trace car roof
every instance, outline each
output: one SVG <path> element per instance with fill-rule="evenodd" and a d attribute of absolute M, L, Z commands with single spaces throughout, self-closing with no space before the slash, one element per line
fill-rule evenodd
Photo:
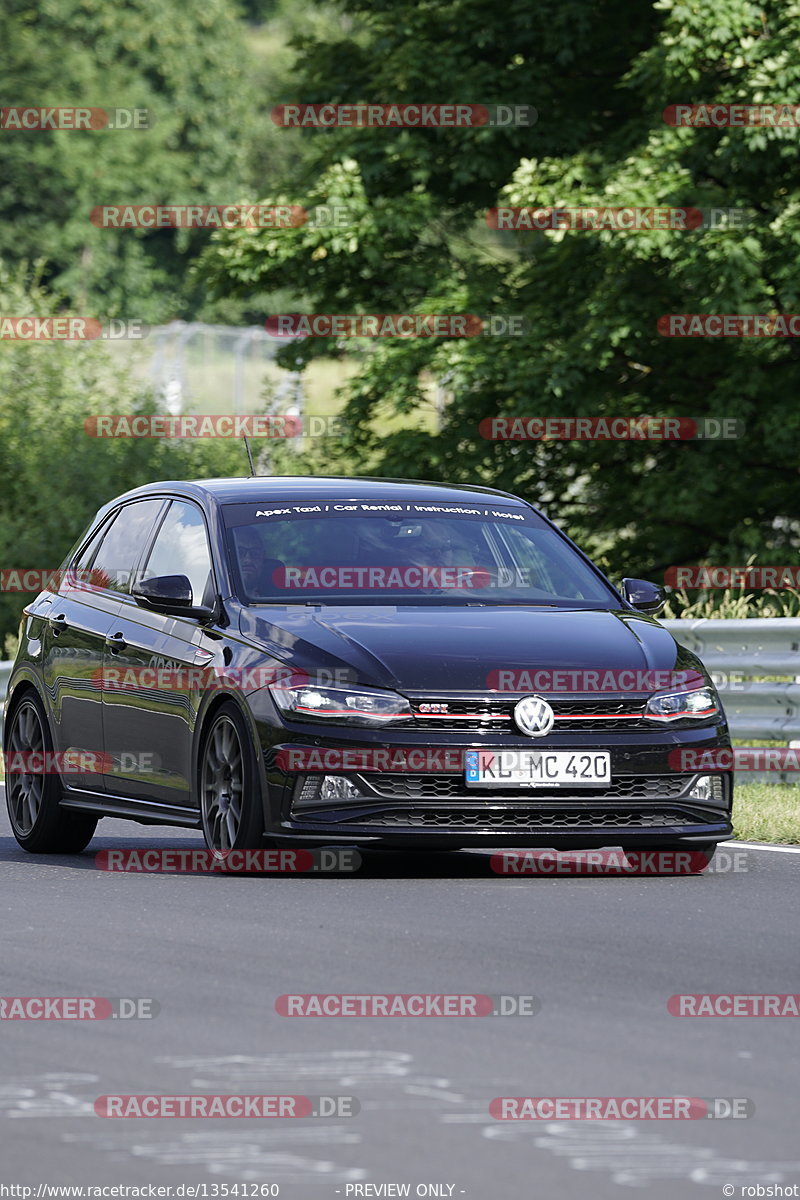
<path fill-rule="evenodd" d="M 276 499 L 326 498 L 364 500 L 373 497 L 458 502 L 475 501 L 476 496 L 499 497 L 507 504 L 530 508 L 525 500 L 504 491 L 472 485 L 454 485 L 429 481 L 365 477 L 309 476 L 256 476 L 183 481 L 158 481 L 133 489 L 115 500 L 175 493 L 197 498 L 210 497 L 219 503 L 252 502 Z"/>

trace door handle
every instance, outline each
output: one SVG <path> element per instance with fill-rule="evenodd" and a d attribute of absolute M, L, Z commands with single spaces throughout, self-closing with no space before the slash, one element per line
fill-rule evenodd
<path fill-rule="evenodd" d="M 112 654 L 124 650 L 127 646 L 127 644 L 122 633 L 117 631 L 114 635 L 109 635 L 106 639 L 106 645 L 110 650 Z"/>
<path fill-rule="evenodd" d="M 57 635 L 64 632 L 69 628 L 64 614 L 63 613 L 46 618 L 53 632 Z"/>

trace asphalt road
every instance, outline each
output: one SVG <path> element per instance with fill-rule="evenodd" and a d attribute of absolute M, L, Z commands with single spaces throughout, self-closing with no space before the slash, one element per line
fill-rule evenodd
<path fill-rule="evenodd" d="M 0 992 L 4 996 L 153 997 L 161 1008 L 153 1020 L 53 1021 L 0 1022 L 0 1183 L 24 1185 L 205 1184 L 207 1197 L 224 1184 L 276 1184 L 285 1200 L 404 1194 L 379 1186 L 410 1184 L 409 1193 L 462 1197 L 618 1197 L 646 1191 L 649 1197 L 747 1195 L 742 1186 L 800 1184 L 797 1018 L 675 1018 L 666 1009 L 672 993 L 800 993 L 797 944 L 800 855 L 738 850 L 740 870 L 678 878 L 497 877 L 483 853 L 375 856 L 354 876 L 140 875 L 99 871 L 93 857 L 101 848 L 199 846 L 199 836 L 105 820 L 88 851 L 77 857 L 34 858 L 17 849 L 3 806 L 0 828 Z M 133 1093 L 354 1095 L 362 1110 L 353 1118 L 285 1120 L 103 1119 L 93 1111 L 96 1096 Z M 489 1116 L 489 1101 L 498 1096 L 689 1096 L 751 1099 L 756 1113 L 746 1120 L 555 1122 L 501 1122 Z M 542 1010 L 534 1017 L 286 1018 L 275 1012 L 275 997 L 288 993 L 506 993 L 538 996 Z"/>

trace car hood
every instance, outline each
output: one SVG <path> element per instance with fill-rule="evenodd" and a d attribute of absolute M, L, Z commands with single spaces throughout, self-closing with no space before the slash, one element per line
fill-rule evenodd
<path fill-rule="evenodd" d="M 676 644 L 670 633 L 652 618 L 626 610 L 606 611 L 504 606 L 436 606 L 328 605 L 285 608 L 242 608 L 239 629 L 249 641 L 300 672 L 341 672 L 331 678 L 405 691 L 484 692 L 491 689 L 491 672 L 551 669 L 670 670 L 697 666 L 697 658 Z"/>

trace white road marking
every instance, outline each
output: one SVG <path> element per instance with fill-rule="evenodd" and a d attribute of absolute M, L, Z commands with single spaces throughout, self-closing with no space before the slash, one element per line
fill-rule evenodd
<path fill-rule="evenodd" d="M 736 846 L 747 849 L 760 850 L 771 852 L 794 854 L 800 854 L 800 846 L 796 847 L 774 845 L 770 844 L 739 842 L 740 841 L 732 841 L 721 844 L 725 846 Z"/>

